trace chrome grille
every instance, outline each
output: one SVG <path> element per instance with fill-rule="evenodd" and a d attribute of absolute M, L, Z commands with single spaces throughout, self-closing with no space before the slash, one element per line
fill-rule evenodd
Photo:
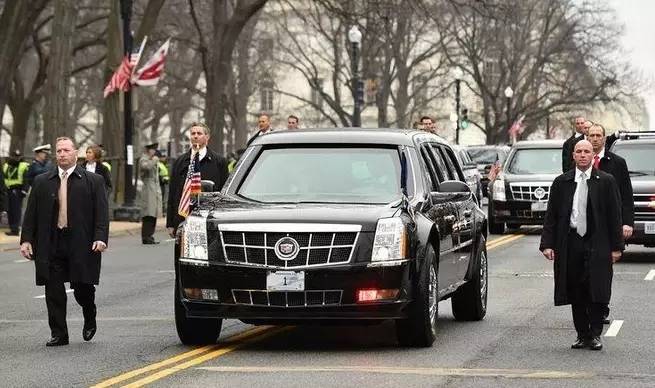
<path fill-rule="evenodd" d="M 360 225 L 278 224 L 227 224 L 219 226 L 220 239 L 226 263 L 278 268 L 294 268 L 320 266 L 334 264 L 342 264 L 350 262 L 359 235 Z M 298 253 L 292 260 L 282 260 L 275 253 L 276 242 L 285 237 L 292 237 L 298 244 Z"/>
<path fill-rule="evenodd" d="M 510 183 L 510 187 L 512 198 L 516 200 L 537 201 L 547 201 L 549 197 L 550 183 L 544 184 L 532 184 Z M 545 195 L 539 200 L 534 194 L 539 187 L 545 191 Z"/>
<path fill-rule="evenodd" d="M 540 219 L 545 217 L 545 211 L 520 210 L 516 210 L 511 212 L 514 214 L 512 215 L 518 218 L 535 219 Z"/>
<path fill-rule="evenodd" d="M 241 305 L 284 307 L 297 307 L 320 306 L 331 306 L 340 305 L 343 291 L 341 290 L 321 290 L 299 291 L 276 291 L 254 290 L 232 289 L 233 303 Z"/>

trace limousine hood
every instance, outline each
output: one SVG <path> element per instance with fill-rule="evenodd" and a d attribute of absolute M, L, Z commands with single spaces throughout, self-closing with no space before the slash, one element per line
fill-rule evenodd
<path fill-rule="evenodd" d="M 199 205 L 194 214 L 203 214 L 207 216 L 208 221 L 217 224 L 248 223 L 313 223 L 344 224 L 361 225 L 361 231 L 375 231 L 378 219 L 394 216 L 399 210 L 398 203 L 374 205 L 352 204 L 317 203 L 278 204 L 262 203 L 247 201 L 217 193 L 213 193 L 201 196 Z"/>

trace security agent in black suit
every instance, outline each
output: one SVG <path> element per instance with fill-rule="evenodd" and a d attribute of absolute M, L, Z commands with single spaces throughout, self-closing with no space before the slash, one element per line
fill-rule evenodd
<path fill-rule="evenodd" d="M 604 127 L 599 124 L 594 124 L 588 131 L 587 138 L 593 146 L 594 158 L 592 163 L 595 168 L 605 172 L 613 176 L 618 184 L 621 201 L 622 219 L 623 223 L 622 228 L 622 232 L 624 240 L 628 239 L 632 236 L 634 225 L 634 200 L 632 186 L 626 162 L 623 158 L 611 152 L 607 148 L 607 138 Z M 607 306 L 604 311 L 603 323 L 609 324 L 609 307 Z"/>
<path fill-rule="evenodd" d="M 22 229 L 20 253 L 26 258 L 35 262 L 37 285 L 44 285 L 49 324 L 52 336 L 45 346 L 68 345 L 69 339 L 66 318 L 66 308 L 67 300 L 64 283 L 69 281 L 76 300 L 82 308 L 84 319 L 82 338 L 88 342 L 96 333 L 95 287 L 99 282 L 101 254 L 107 247 L 109 223 L 107 199 L 103 178 L 76 165 L 77 151 L 72 140 L 66 137 L 56 140 L 57 167 L 35 178 L 28 201 Z"/>
<path fill-rule="evenodd" d="M 168 204 L 167 207 L 167 219 L 166 224 L 169 235 L 174 238 L 177 228 L 184 218 L 178 214 L 178 208 L 187 174 L 191 160 L 191 152 L 199 152 L 199 168 L 202 180 L 210 180 L 214 182 L 214 191 L 219 191 L 227 179 L 228 175 L 227 162 L 225 158 L 219 155 L 207 147 L 210 137 L 210 130 L 204 123 L 195 122 L 190 125 L 189 132 L 190 139 L 192 146 L 192 150 L 181 155 L 177 158 L 173 165 L 170 178 Z"/>
<path fill-rule="evenodd" d="M 577 167 L 557 177 L 552 184 L 541 238 L 540 249 L 546 258 L 554 262 L 555 296 L 555 305 L 571 304 L 574 324 L 577 334 L 577 339 L 571 347 L 575 349 L 588 348 L 595 350 L 603 349 L 600 339 L 603 325 L 602 320 L 603 309 L 609 301 L 611 290 L 612 264 L 620 259 L 624 246 L 621 227 L 621 204 L 617 185 L 615 180 L 611 175 L 594 169 L 592 164 L 593 150 L 591 143 L 586 140 L 581 140 L 575 145 L 574 158 Z"/>
<path fill-rule="evenodd" d="M 575 146 L 579 141 L 583 139 L 586 134 L 592 123 L 581 116 L 579 116 L 574 119 L 575 132 L 572 136 L 567 139 L 563 144 L 562 155 L 562 173 L 566 172 L 576 166 L 573 160 L 573 151 Z"/>

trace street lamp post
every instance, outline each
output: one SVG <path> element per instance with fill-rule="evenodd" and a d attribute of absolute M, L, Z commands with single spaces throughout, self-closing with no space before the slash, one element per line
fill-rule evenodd
<path fill-rule="evenodd" d="M 508 86 L 504 91 L 504 94 L 506 98 L 506 106 L 507 124 L 508 136 L 509 134 L 509 129 L 511 125 L 511 99 L 513 96 L 514 92 L 512 88 Z"/>
<path fill-rule="evenodd" d="M 359 59 L 359 52 L 362 35 L 357 26 L 352 26 L 348 33 L 348 38 L 351 44 L 352 53 L 351 58 L 352 80 L 352 86 L 354 105 L 353 104 L 352 126 L 355 127 L 361 127 L 361 103 L 359 93 L 360 86 L 358 65 Z"/>
<path fill-rule="evenodd" d="M 460 130 L 461 126 L 460 111 L 460 87 L 461 79 L 463 75 L 463 71 L 458 67 L 453 68 L 453 74 L 455 78 L 455 94 L 456 116 L 456 126 L 455 143 L 459 145 Z"/>
<path fill-rule="evenodd" d="M 550 127 L 550 122 L 549 118 L 551 101 L 547 98 L 545 101 L 546 109 L 546 139 L 550 139 L 551 138 Z"/>
<path fill-rule="evenodd" d="M 133 131 L 132 102 L 131 91 L 127 90 L 124 94 L 124 149 L 123 149 L 125 160 L 124 193 L 124 201 L 123 205 L 114 209 L 114 219 L 119 220 L 126 220 L 139 221 L 139 208 L 135 207 L 135 190 L 133 182 L 133 170 L 134 152 L 132 143 Z M 124 56 L 130 57 L 132 51 L 133 41 L 130 24 L 132 13 L 133 0 L 120 0 L 120 8 L 122 21 L 123 39 L 123 50 Z"/>

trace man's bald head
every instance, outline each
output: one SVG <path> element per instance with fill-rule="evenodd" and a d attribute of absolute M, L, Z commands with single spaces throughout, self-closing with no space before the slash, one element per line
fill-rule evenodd
<path fill-rule="evenodd" d="M 579 170 L 586 171 L 591 165 L 593 157 L 593 146 L 588 140 L 582 140 L 577 142 L 574 148 L 573 156 L 576 166 Z"/>

